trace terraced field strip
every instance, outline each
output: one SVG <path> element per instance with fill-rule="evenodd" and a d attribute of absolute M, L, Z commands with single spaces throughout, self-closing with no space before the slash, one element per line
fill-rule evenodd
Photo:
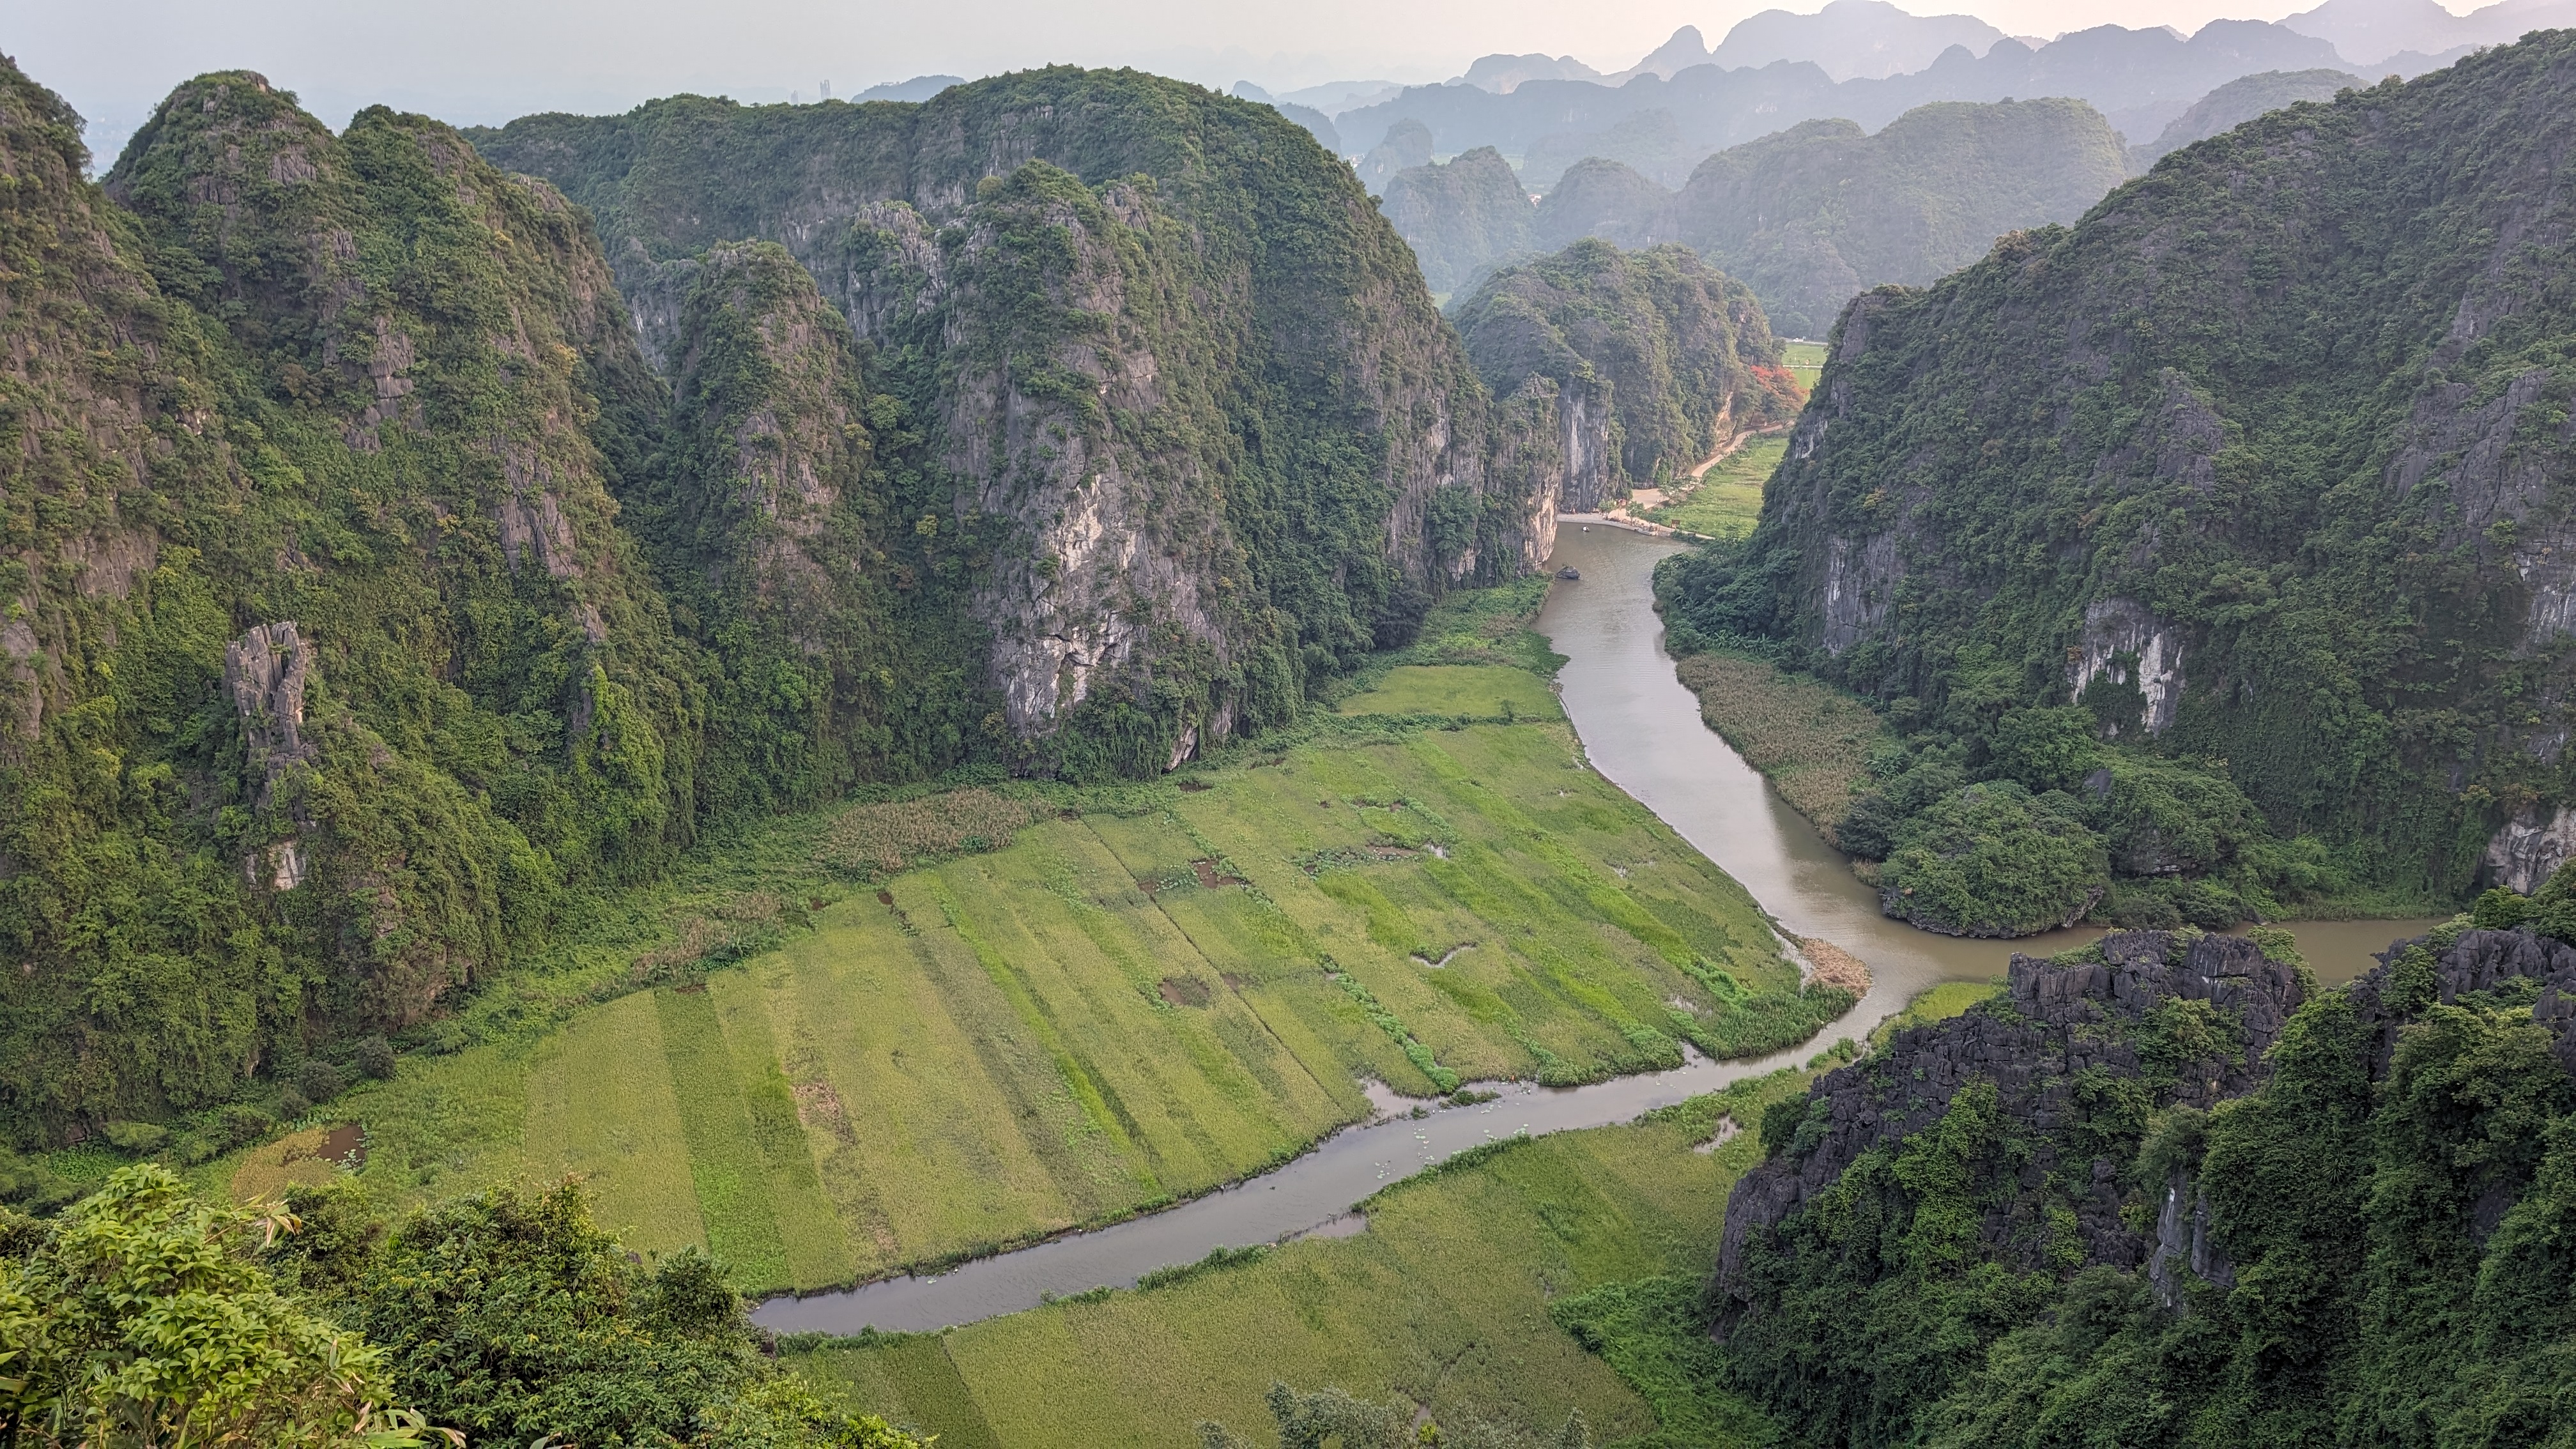
<path fill-rule="evenodd" d="M 1406 666 L 1393 667 L 1372 689 L 1345 698 L 1337 708 L 1342 715 L 1437 713 L 1488 716 L 1506 713 L 1533 719 L 1562 719 L 1562 707 L 1546 680 L 1526 670 L 1501 666 Z"/>
<path fill-rule="evenodd" d="M 597 1219 L 626 1241 L 662 1245 L 704 1244 L 706 1233 L 694 1185 L 687 1172 L 673 1170 L 689 1158 L 680 1107 L 666 1062 L 658 1003 L 654 993 L 640 992 L 587 1013 L 551 1041 L 528 1071 L 526 1155 L 586 1180 Z"/>

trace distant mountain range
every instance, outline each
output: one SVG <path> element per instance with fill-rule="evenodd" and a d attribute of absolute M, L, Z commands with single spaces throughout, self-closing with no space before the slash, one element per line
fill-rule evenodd
<path fill-rule="evenodd" d="M 2508 42 L 2531 30 L 2576 25 L 2576 0 L 2502 0 L 2466 15 L 2454 15 L 2434 0 L 2332 0 L 2278 22 L 2217 20 L 2186 36 L 2171 29 L 2101 26 L 2045 38 L 2015 37 L 1971 14 L 1915 15 L 1884 0 L 1835 0 L 1811 16 L 1770 9 L 1739 22 L 1713 48 L 1689 25 L 1626 70 L 1603 72 L 1571 56 L 1490 54 L 1442 85 L 1402 86 L 1383 80 L 1342 81 L 1279 95 L 1276 103 L 1306 107 L 1330 120 L 1344 154 L 1357 158 L 1376 148 L 1393 125 L 1409 119 L 1429 129 L 1440 157 L 1490 145 L 1512 162 L 1532 191 L 1543 191 L 1575 161 L 1595 155 L 1619 159 L 1668 186 L 1678 186 L 1698 160 L 1719 150 L 1814 119 L 1848 119 L 1872 130 L 1927 102 L 2064 96 L 2092 103 L 2140 152 L 2157 154 L 2158 137 L 2204 97 L 2243 77 L 2269 72 L 2341 71 L 2362 79 L 2422 74 L 2479 47 Z"/>
<path fill-rule="evenodd" d="M 1670 188 L 1645 168 L 1598 156 L 1580 159 L 1534 207 L 1505 159 L 1491 147 L 1398 170 L 1383 185 L 1382 211 L 1411 245 L 1434 294 L 1465 294 L 1492 270 L 1593 236 L 1629 248 L 1678 241 L 1750 288 L 1781 335 L 1822 337 L 1849 298 L 1882 282 L 1922 285 L 1984 256 L 1999 234 L 2078 218 L 2129 175 L 2130 159 L 2101 114 L 2078 100 L 2047 99 L 2004 103 L 1934 102 L 1870 134 L 1848 120 L 1812 120 L 1714 154 Z M 2314 95 L 2313 73 L 2259 78 L 2289 87 L 2283 98 L 2261 106 L 2262 87 L 2193 110 L 2219 116 L 2249 103 L 2258 111 Z M 1421 154 L 1423 131 L 1408 122 L 1402 132 Z"/>
<path fill-rule="evenodd" d="M 2455 15 L 2433 0 L 2328 0 L 2317 8 L 2285 18 L 2280 25 L 2298 33 L 2326 40 L 2346 59 L 2357 64 L 2413 74 L 2445 64 L 2472 49 L 2511 42 L 2533 30 L 2576 26 L 2576 4 L 2568 0 L 2501 0 L 2465 15 Z"/>

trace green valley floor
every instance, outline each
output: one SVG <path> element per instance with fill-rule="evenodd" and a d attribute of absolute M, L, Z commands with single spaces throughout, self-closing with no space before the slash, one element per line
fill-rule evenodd
<path fill-rule="evenodd" d="M 1712 1266 L 1732 1183 L 1761 1157 L 1756 1126 L 1766 1104 L 1805 1090 L 1811 1074 L 1784 1070 L 1619 1126 L 1573 1131 L 1486 1148 L 1380 1191 L 1358 1236 L 1293 1242 L 1253 1259 L 1141 1290 L 1094 1293 L 938 1334 L 871 1336 L 799 1346 L 791 1356 L 802 1372 L 863 1408 L 940 1435 L 941 1446 L 1192 1446 L 1194 1421 L 1211 1418 L 1239 1432 L 1268 1430 L 1261 1396 L 1275 1379 L 1305 1391 L 1332 1384 L 1368 1400 L 1410 1402 L 1452 1431 L 1477 1418 L 1551 1430 L 1579 1408 L 1599 1445 L 1722 1446 L 1775 1442 L 1759 1414 L 1709 1383 L 1695 1305 Z M 1951 982 L 1924 994 L 1873 1038 L 1961 1013 L 2000 984 Z"/>
<path fill-rule="evenodd" d="M 1841 1009 L 1842 996 L 1802 989 L 1758 907 L 1736 884 L 1586 765 L 1540 676 L 1490 664 L 1397 668 L 1289 744 L 1067 806 L 987 789 L 852 809 L 813 838 L 843 862 L 912 859 L 899 836 L 950 833 L 946 858 L 803 903 L 812 929 L 728 969 L 698 970 L 567 1013 L 562 1023 L 442 1055 L 408 1054 L 395 1081 L 361 1087 L 330 1106 L 368 1128 L 367 1180 L 400 1199 L 427 1199 L 498 1181 L 588 1180 L 601 1222 L 644 1251 L 708 1246 L 751 1292 L 847 1283 L 1119 1218 L 1262 1171 L 1368 1112 L 1362 1078 L 1420 1098 L 1492 1077 L 1572 1082 L 1677 1063 L 1682 1039 L 1727 1056 L 1800 1041 Z M 756 890 L 690 924 L 720 935 L 734 915 L 785 909 Z M 227 1170 L 236 1189 L 274 1182 L 277 1164 L 259 1154 Z"/>

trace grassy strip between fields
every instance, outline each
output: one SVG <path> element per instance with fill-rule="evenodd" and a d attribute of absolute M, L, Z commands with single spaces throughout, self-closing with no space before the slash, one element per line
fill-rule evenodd
<path fill-rule="evenodd" d="M 1678 664 L 1679 679 L 1699 698 L 1703 719 L 1775 787 L 1785 800 L 1830 839 L 1855 797 L 1867 787 L 1870 750 L 1895 740 L 1885 721 L 1858 698 L 1824 683 L 1747 656 L 1715 651 L 1685 656 Z"/>

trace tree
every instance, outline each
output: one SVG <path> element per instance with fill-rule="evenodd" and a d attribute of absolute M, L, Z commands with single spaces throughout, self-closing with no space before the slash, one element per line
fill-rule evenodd
<path fill-rule="evenodd" d="M 720 1263 L 691 1248 L 648 1267 L 592 1221 L 580 1186 L 570 1182 L 536 1195 L 501 1189 L 434 1205 L 385 1228 L 353 1184 L 298 1191 L 288 1201 L 314 1228 L 303 1240 L 280 1246 L 296 1282 L 338 1304 L 383 1348 L 393 1380 L 440 1419 L 462 1425 L 480 1441 L 512 1445 L 687 1445 L 694 1449 L 905 1449 L 918 1441 L 878 1420 L 831 1407 L 769 1362 Z"/>
<path fill-rule="evenodd" d="M 103 1189 L 46 1224 L 15 1216 L 0 1223 L 0 1417 L 8 1443 L 54 1449 L 157 1449 L 161 1446 L 364 1446 L 369 1449 L 464 1441 L 455 1431 L 429 1428 L 421 1414 L 395 1406 L 382 1354 L 279 1291 L 253 1255 L 299 1225 L 291 1214 L 214 1207 L 197 1199 L 166 1168 L 146 1163 L 113 1173 Z"/>

